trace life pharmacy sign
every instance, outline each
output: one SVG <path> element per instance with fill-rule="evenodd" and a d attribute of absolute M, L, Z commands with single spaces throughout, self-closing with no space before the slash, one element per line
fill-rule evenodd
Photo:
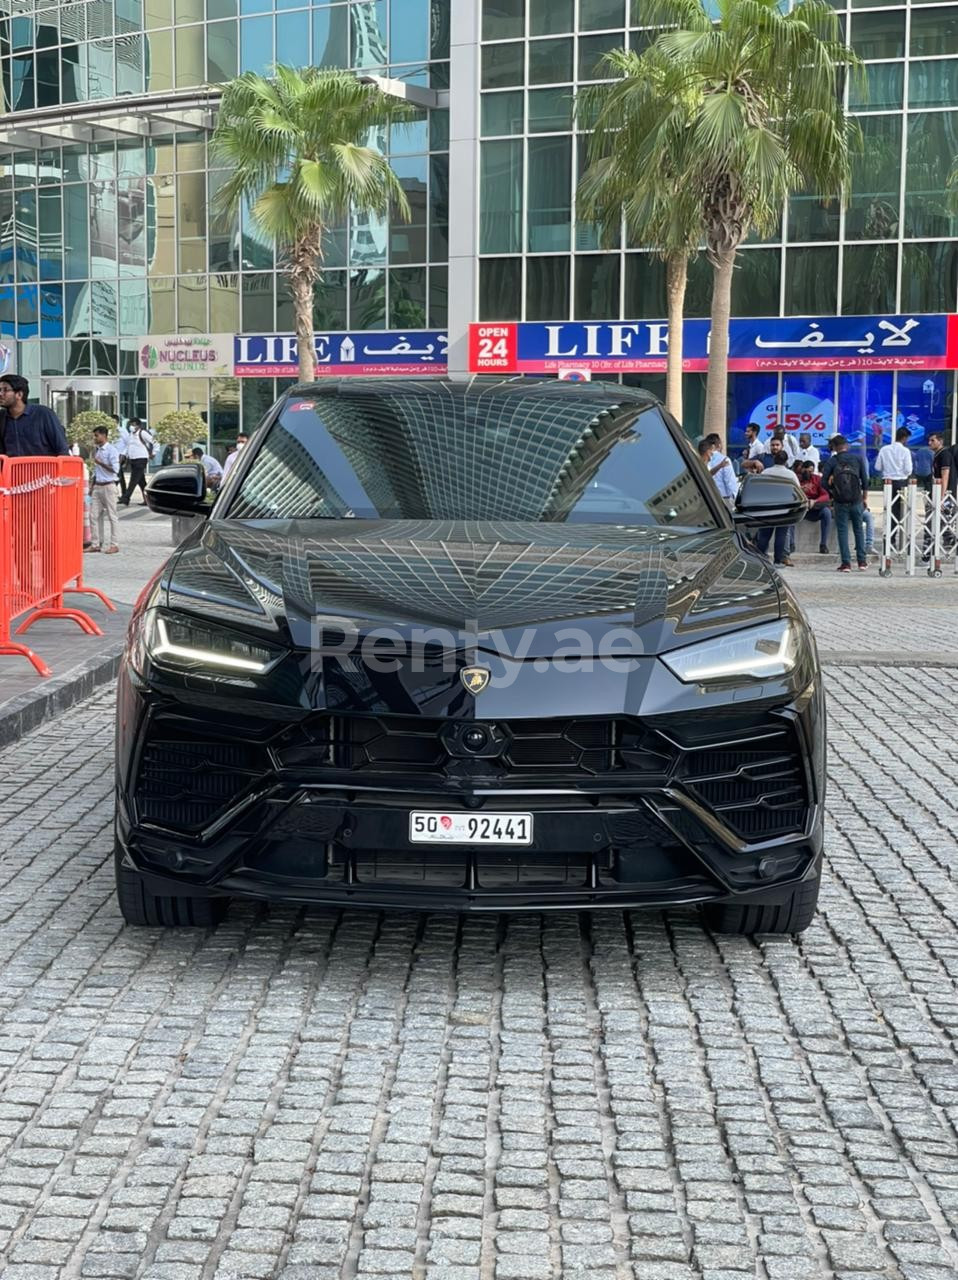
<path fill-rule="evenodd" d="M 317 376 L 392 376 L 412 373 L 446 375 L 448 363 L 448 335 L 443 331 L 428 330 L 330 332 L 313 335 Z M 298 377 L 298 345 L 295 335 L 239 335 L 234 340 L 232 373 L 239 377 Z"/>
<path fill-rule="evenodd" d="M 753 318 L 732 320 L 730 328 L 729 366 L 731 371 L 799 370 L 803 371 L 925 369 L 958 368 L 958 316 L 939 314 L 902 316 Z M 598 373 L 665 373 L 668 350 L 669 327 L 666 321 L 606 321 L 594 322 L 475 324 L 469 327 L 469 370 L 473 373 L 521 373 L 557 375 L 560 370 L 578 369 Z M 709 365 L 710 321 L 694 319 L 684 321 L 683 369 L 690 372 L 705 372 Z"/>
<path fill-rule="evenodd" d="M 138 376 L 152 377 L 232 376 L 233 334 L 220 335 L 150 335 L 137 338 Z"/>

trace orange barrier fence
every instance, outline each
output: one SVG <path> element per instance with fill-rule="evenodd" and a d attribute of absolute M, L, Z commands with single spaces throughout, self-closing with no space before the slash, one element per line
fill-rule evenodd
<path fill-rule="evenodd" d="M 40 618 L 69 618 L 88 634 L 101 635 L 103 630 L 83 611 L 64 606 L 64 593 L 71 590 L 97 595 L 111 609 L 115 608 L 102 592 L 82 584 L 82 524 L 87 475 L 83 460 L 75 457 L 0 458 L 0 654 L 16 654 L 27 658 L 41 676 L 50 676 L 50 669 L 34 651 L 11 638 L 11 625 L 18 616 L 26 614 L 15 632 L 21 634 Z"/>

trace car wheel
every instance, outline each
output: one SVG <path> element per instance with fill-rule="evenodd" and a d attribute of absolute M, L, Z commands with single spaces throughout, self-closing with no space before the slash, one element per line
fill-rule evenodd
<path fill-rule="evenodd" d="M 126 923 L 133 926 L 212 927 L 220 921 L 225 913 L 228 900 L 219 898 L 203 898 L 184 895 L 155 895 L 149 892 L 138 872 L 122 864 L 122 856 L 118 850 L 115 856 L 115 868 L 117 896 L 121 913 Z"/>
<path fill-rule="evenodd" d="M 705 922 L 714 932 L 745 935 L 765 933 L 784 934 L 799 934 L 808 927 L 815 915 L 821 882 L 821 868 L 816 876 L 797 885 L 788 899 L 775 905 L 725 903 L 704 906 Z"/>

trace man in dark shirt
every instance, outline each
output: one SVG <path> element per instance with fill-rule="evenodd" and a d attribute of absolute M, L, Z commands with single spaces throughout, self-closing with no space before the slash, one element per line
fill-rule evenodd
<path fill-rule="evenodd" d="M 954 451 L 945 446 L 943 436 L 939 433 L 932 433 L 928 438 L 929 445 L 933 451 L 932 468 L 932 475 L 935 480 L 941 480 L 943 484 L 943 495 L 948 492 L 954 497 L 958 491 L 958 467 L 955 463 Z"/>
<path fill-rule="evenodd" d="M 824 466 L 822 483 L 833 499 L 840 554 L 839 572 L 850 572 L 851 564 L 848 530 L 850 523 L 854 536 L 858 570 L 867 570 L 864 529 L 864 498 L 868 485 L 868 471 L 861 456 L 850 453 L 847 439 L 841 435 L 834 435 L 829 442 L 831 454 Z"/>
<path fill-rule="evenodd" d="M 25 378 L 13 373 L 0 377 L 0 453 L 12 457 L 68 456 L 69 450 L 63 426 L 52 410 L 43 405 L 28 404 L 29 384 Z"/>

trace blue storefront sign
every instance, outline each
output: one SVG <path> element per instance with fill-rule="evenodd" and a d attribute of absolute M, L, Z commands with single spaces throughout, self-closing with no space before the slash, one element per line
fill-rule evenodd
<path fill-rule="evenodd" d="M 730 330 L 729 368 L 732 372 L 781 370 L 822 371 L 859 371 L 958 368 L 958 316 L 928 315 L 732 319 Z M 560 369 L 584 368 L 596 373 L 664 373 L 668 349 L 668 324 L 664 321 L 583 322 L 476 324 L 470 327 L 470 371 L 475 372 L 554 374 Z M 708 369 L 711 323 L 703 318 L 684 321 L 683 368 L 693 373 Z"/>
<path fill-rule="evenodd" d="M 448 335 L 440 330 L 383 330 L 317 333 L 314 337 L 317 376 L 348 376 L 391 375 L 409 373 L 443 374 L 447 372 Z M 295 335 L 238 335 L 234 340 L 234 376 L 296 377 L 298 372 L 298 345 Z"/>

